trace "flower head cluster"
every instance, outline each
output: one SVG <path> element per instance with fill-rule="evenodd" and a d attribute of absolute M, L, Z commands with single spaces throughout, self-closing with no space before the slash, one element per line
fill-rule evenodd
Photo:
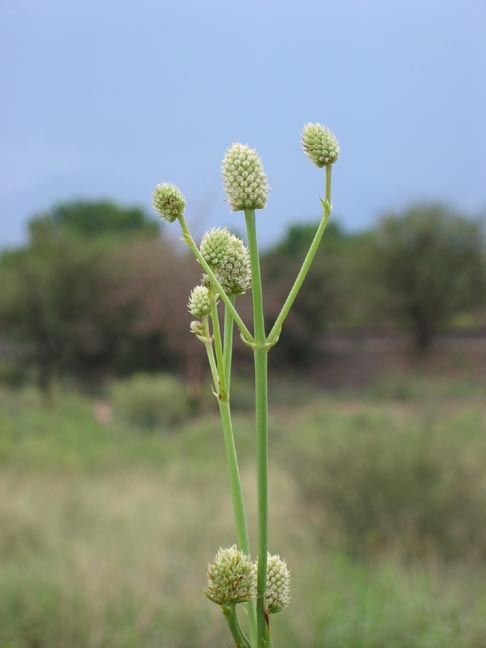
<path fill-rule="evenodd" d="M 179 189 L 171 184 L 166 183 L 162 184 L 158 184 L 153 191 L 152 202 L 154 208 L 163 218 L 169 222 L 172 222 L 179 218 L 183 215 L 186 204 L 185 198 Z"/>
<path fill-rule="evenodd" d="M 213 562 L 208 565 L 206 595 L 212 601 L 220 605 L 229 606 L 256 598 L 256 568 L 250 557 L 245 554 L 234 545 L 229 548 L 220 548 Z"/>
<path fill-rule="evenodd" d="M 261 209 L 265 207 L 269 191 L 266 177 L 261 160 L 256 151 L 248 146 L 236 143 L 229 148 L 224 157 L 222 165 L 222 174 L 228 201 L 233 211 L 249 209 Z"/>
<path fill-rule="evenodd" d="M 337 139 L 331 131 L 318 123 L 309 123 L 303 128 L 302 139 L 302 144 L 305 152 L 309 159 L 313 162 L 320 168 L 333 163 L 338 159 L 340 150 Z"/>
<path fill-rule="evenodd" d="M 268 554 L 267 565 L 267 587 L 265 595 L 266 606 L 269 613 L 276 613 L 282 611 L 289 605 L 290 599 L 290 574 L 286 562 L 281 559 L 279 555 L 272 555 Z"/>
<path fill-rule="evenodd" d="M 201 254 L 211 267 L 226 293 L 236 295 L 245 293 L 251 286 L 251 272 L 249 254 L 247 249 L 242 240 L 224 228 L 214 228 L 205 234 L 200 245 Z"/>
<path fill-rule="evenodd" d="M 195 317 L 202 317 L 209 314 L 211 309 L 208 288 L 202 285 L 197 286 L 191 291 L 188 303 L 188 311 Z"/>

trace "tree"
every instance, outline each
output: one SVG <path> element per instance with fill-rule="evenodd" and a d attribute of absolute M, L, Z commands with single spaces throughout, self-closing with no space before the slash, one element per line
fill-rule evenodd
<path fill-rule="evenodd" d="M 386 297 L 391 312 L 400 322 L 404 322 L 411 328 L 417 348 L 423 350 L 429 346 L 440 327 L 463 309 L 473 307 L 480 290 L 481 272 L 481 240 L 479 224 L 458 214 L 445 205 L 419 203 L 398 214 L 389 214 L 384 217 L 376 233 L 376 256 L 377 278 L 382 282 L 386 290 Z"/>
<path fill-rule="evenodd" d="M 58 204 L 48 211 L 33 218 L 30 224 L 31 239 L 44 238 L 62 230 L 71 232 L 85 237 L 97 237 L 101 235 L 139 235 L 156 236 L 159 231 L 159 226 L 156 220 L 149 218 L 142 209 L 135 207 L 124 207 L 108 201 L 72 201 Z"/>

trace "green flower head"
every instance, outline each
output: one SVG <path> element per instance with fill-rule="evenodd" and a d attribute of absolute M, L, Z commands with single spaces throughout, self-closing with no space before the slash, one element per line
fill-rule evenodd
<path fill-rule="evenodd" d="M 154 208 L 163 218 L 169 222 L 172 222 L 179 218 L 183 215 L 186 203 L 183 195 L 179 189 L 175 186 L 170 184 L 165 183 L 163 184 L 158 184 L 153 191 L 152 202 Z"/>
<path fill-rule="evenodd" d="M 261 160 L 256 151 L 248 146 L 236 143 L 229 148 L 224 157 L 222 165 L 222 174 L 228 202 L 233 212 L 247 209 L 261 209 L 265 207 L 269 191 L 266 177 Z"/>
<path fill-rule="evenodd" d="M 207 287 L 200 285 L 197 286 L 191 291 L 188 303 L 188 311 L 195 317 L 202 317 L 209 314 L 211 310 L 209 296 L 209 292 Z"/>
<path fill-rule="evenodd" d="M 206 595 L 212 601 L 220 605 L 229 606 L 254 599 L 256 595 L 256 568 L 250 557 L 245 554 L 234 545 L 229 548 L 220 548 L 213 562 L 208 565 Z"/>
<path fill-rule="evenodd" d="M 290 574 L 286 562 L 281 559 L 279 555 L 272 555 L 268 554 L 267 563 L 267 587 L 265 595 L 266 606 L 269 613 L 277 613 L 285 609 L 290 604 Z"/>
<path fill-rule="evenodd" d="M 320 168 L 333 163 L 338 159 L 340 151 L 337 139 L 331 131 L 318 123 L 309 123 L 303 128 L 302 139 L 302 144 L 305 152 L 309 159 L 313 162 Z"/>
<path fill-rule="evenodd" d="M 238 295 L 246 292 L 250 289 L 252 281 L 249 253 L 242 240 L 237 237 L 233 234 L 227 250 L 227 253 L 223 267 L 217 271 L 218 278 L 225 292 L 228 294 Z"/>
<path fill-rule="evenodd" d="M 204 234 L 200 244 L 200 251 L 205 260 L 213 269 L 220 268 L 224 265 L 228 253 L 228 249 L 232 236 L 232 235 L 226 228 L 222 228 L 214 228 Z"/>

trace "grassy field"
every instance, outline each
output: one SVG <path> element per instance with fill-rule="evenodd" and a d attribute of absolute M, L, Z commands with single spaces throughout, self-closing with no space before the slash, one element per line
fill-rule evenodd
<path fill-rule="evenodd" d="M 486 440 L 480 388 L 468 383 L 410 378 L 377 386 L 365 392 L 329 394 L 314 388 L 282 384 L 274 391 L 271 425 L 271 550 L 286 557 L 292 572 L 292 604 L 284 614 L 273 617 L 275 647 L 287 648 L 486 648 Z M 235 542 L 220 425 L 211 405 L 201 416 L 153 427 L 135 424 L 123 409 L 70 393 L 60 394 L 53 408 L 45 408 L 34 390 L 0 391 L 0 648 L 228 648 L 231 644 L 219 609 L 204 598 L 205 565 L 219 547 Z M 255 502 L 252 423 L 247 399 L 240 397 L 235 418 L 245 492 L 254 537 Z M 239 394 L 250 394 L 243 384 Z"/>

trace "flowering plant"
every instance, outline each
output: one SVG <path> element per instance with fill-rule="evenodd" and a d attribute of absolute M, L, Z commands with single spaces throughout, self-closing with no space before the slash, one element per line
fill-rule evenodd
<path fill-rule="evenodd" d="M 268 553 L 268 415 L 267 362 L 269 350 L 278 342 L 282 327 L 306 276 L 319 246 L 331 213 L 331 166 L 339 158 L 339 147 L 336 137 L 323 125 L 310 123 L 303 128 L 302 145 L 309 159 L 325 171 L 325 197 L 321 201 L 323 212 L 313 240 L 289 294 L 269 333 L 265 329 L 262 289 L 256 227 L 255 211 L 265 208 L 268 196 L 268 184 L 261 159 L 253 148 L 237 143 L 232 145 L 225 154 L 222 166 L 223 179 L 229 205 L 233 211 L 244 211 L 248 245 L 225 228 L 215 228 L 206 233 L 198 247 L 191 235 L 184 216 L 186 201 L 178 188 L 170 184 L 158 184 L 153 193 L 153 207 L 168 222 L 179 221 L 184 240 L 203 269 L 202 283 L 193 289 L 189 297 L 188 310 L 194 318 L 189 329 L 205 346 L 213 382 L 213 392 L 219 406 L 228 462 L 235 522 L 237 545 L 219 550 L 213 562 L 208 565 L 207 597 L 221 607 L 237 648 L 271 648 L 270 615 L 284 610 L 289 603 L 290 574 L 286 564 L 279 556 Z M 233 336 L 235 324 L 245 344 L 253 350 L 255 371 L 256 447 L 258 506 L 258 554 L 255 563 L 250 556 L 250 544 L 231 415 L 230 400 Z M 236 297 L 251 289 L 253 305 L 253 335 L 236 310 Z M 243 603 L 248 607 L 248 631 L 241 627 L 236 607 Z M 222 332 L 218 313 L 221 306 L 224 310 L 224 324 Z"/>

